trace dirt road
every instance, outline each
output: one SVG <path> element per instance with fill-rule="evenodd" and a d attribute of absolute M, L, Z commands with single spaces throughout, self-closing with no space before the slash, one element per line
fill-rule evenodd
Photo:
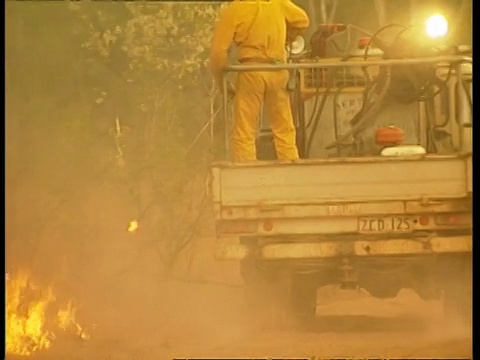
<path fill-rule="evenodd" d="M 402 291 L 397 298 L 389 300 L 378 300 L 361 291 L 326 288 L 320 290 L 315 324 L 307 331 L 260 331 L 252 327 L 251 322 L 242 310 L 242 288 L 238 286 L 201 285 L 175 282 L 164 284 L 152 282 L 148 284 L 138 279 L 126 292 L 120 288 L 109 293 L 110 308 L 94 307 L 94 295 L 91 306 L 84 309 L 82 313 L 83 322 L 90 325 L 91 339 L 87 341 L 68 336 L 58 339 L 52 348 L 34 357 L 40 360 L 60 359 L 85 360 L 134 360 L 172 359 L 176 357 L 317 356 L 321 357 L 360 356 L 389 357 L 471 357 L 471 337 L 463 331 L 443 323 L 441 317 L 441 305 L 438 301 L 425 302 L 409 291 Z M 107 300 L 98 298 L 97 302 Z"/>

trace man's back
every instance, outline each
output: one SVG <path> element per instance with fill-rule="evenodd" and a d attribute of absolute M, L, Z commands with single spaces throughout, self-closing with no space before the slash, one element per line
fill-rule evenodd
<path fill-rule="evenodd" d="M 262 0 L 257 1 L 237 0 L 230 5 L 232 11 L 235 15 L 236 31 L 233 39 L 238 48 L 238 53 L 239 59 L 246 58 L 264 58 L 285 61 L 286 22 L 280 0 L 272 0 L 268 1 Z"/>
<path fill-rule="evenodd" d="M 211 60 L 214 73 L 218 73 L 221 67 L 226 66 L 226 53 L 232 42 L 236 43 L 238 59 L 267 59 L 285 62 L 286 58 L 285 46 L 287 25 L 299 29 L 306 29 L 309 25 L 309 19 L 305 11 L 294 4 L 289 0 L 235 0 L 221 13 L 212 43 L 212 49 Z"/>
<path fill-rule="evenodd" d="M 288 0 L 234 0 L 220 15 L 214 35 L 211 52 L 211 67 L 217 83 L 221 88 L 223 84 L 222 74 L 228 58 L 227 54 L 232 42 L 236 44 L 237 60 L 242 63 L 267 63 L 284 62 L 286 58 L 285 44 L 286 40 L 287 26 L 296 29 L 305 29 L 310 24 L 306 12 Z M 232 152 L 234 161 L 251 161 L 256 159 L 255 139 L 258 125 L 258 118 L 263 102 L 268 113 L 274 135 L 277 158 L 292 160 L 298 159 L 298 153 L 295 143 L 295 129 L 290 106 L 289 94 L 285 88 L 290 74 L 285 70 L 270 72 L 266 71 L 254 72 L 250 71 L 239 73 L 236 80 L 235 111 L 235 122 L 232 132 Z"/>

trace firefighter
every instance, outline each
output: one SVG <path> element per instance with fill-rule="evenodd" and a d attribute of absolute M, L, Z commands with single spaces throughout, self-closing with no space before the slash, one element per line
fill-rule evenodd
<path fill-rule="evenodd" d="M 309 18 L 304 10 L 288 0 L 234 0 L 220 14 L 213 37 L 210 60 L 211 68 L 217 84 L 223 91 L 222 72 L 227 63 L 229 50 L 232 44 L 236 45 L 237 61 L 242 64 L 277 64 L 286 62 L 286 53 L 285 49 L 287 30 L 301 31 L 309 27 Z M 295 129 L 290 104 L 289 94 L 286 88 L 289 76 L 288 70 L 277 70 L 260 72 L 239 72 L 234 90 L 235 122 L 232 134 L 233 159 L 237 162 L 256 160 L 256 148 L 255 143 L 258 119 L 263 102 L 271 123 L 277 157 L 279 159 L 294 160 L 298 158 Z"/>

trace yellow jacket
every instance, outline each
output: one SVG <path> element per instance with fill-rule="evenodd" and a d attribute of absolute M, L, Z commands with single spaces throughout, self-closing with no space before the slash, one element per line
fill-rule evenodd
<path fill-rule="evenodd" d="M 289 0 L 236 0 L 231 3 L 221 12 L 215 29 L 211 48 L 210 65 L 217 84 L 221 86 L 222 69 L 227 65 L 229 48 L 234 42 L 237 47 L 237 54 L 238 60 L 249 58 L 269 59 L 284 62 L 286 58 L 285 48 L 287 27 L 295 29 L 306 29 L 309 25 L 309 18 L 305 11 Z"/>

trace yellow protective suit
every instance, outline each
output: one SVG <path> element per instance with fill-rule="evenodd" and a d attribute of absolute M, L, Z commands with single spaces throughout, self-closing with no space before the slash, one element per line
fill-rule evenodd
<path fill-rule="evenodd" d="M 309 26 L 309 18 L 305 11 L 288 0 L 236 0 L 221 12 L 213 37 L 210 60 L 212 71 L 218 85 L 222 87 L 222 70 L 227 65 L 229 48 L 234 42 L 239 63 L 281 63 L 286 61 L 286 52 L 285 48 L 287 28 L 302 30 Z M 258 118 L 263 102 L 271 123 L 277 157 L 281 159 L 298 159 L 295 131 L 289 97 L 286 87 L 289 75 L 287 70 L 265 72 L 240 72 L 237 77 L 235 101 L 235 122 L 232 135 L 232 147 L 234 161 L 245 161 L 256 160 L 256 151 L 255 142 L 258 124 Z"/>

